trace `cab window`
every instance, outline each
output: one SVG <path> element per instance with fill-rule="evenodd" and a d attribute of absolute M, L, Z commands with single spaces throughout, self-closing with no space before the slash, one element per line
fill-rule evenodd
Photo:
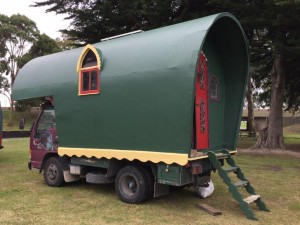
<path fill-rule="evenodd" d="M 44 132 L 51 128 L 56 128 L 55 113 L 55 112 L 53 107 L 49 107 L 45 109 L 44 110 L 42 114 L 39 119 L 37 126 L 36 133 L 35 137 L 40 137 Z"/>

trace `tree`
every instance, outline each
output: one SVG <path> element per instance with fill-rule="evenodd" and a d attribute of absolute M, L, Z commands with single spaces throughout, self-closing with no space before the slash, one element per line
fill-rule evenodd
<path fill-rule="evenodd" d="M 18 14 L 10 17 L 0 14 L 0 25 L 1 63 L 1 74 L 9 75 L 10 85 L 5 87 L 4 91 L 8 94 L 10 102 L 10 111 L 11 109 L 10 118 L 10 125 L 12 122 L 13 100 L 12 99 L 10 90 L 14 82 L 20 68 L 19 63 L 21 59 L 26 52 L 29 47 L 30 43 L 34 41 L 38 33 L 38 30 L 35 23 L 29 19 L 25 16 Z"/>
<path fill-rule="evenodd" d="M 181 1 L 177 0 L 153 1 L 137 0 L 133 1 L 129 0 L 96 1 L 90 0 L 71 0 L 67 1 L 63 0 L 58 1 L 52 0 L 48 0 L 44 1 L 39 1 L 35 2 L 34 7 L 46 6 L 50 7 L 45 12 L 54 12 L 58 14 L 66 15 L 66 19 L 71 20 L 71 25 L 69 29 L 62 30 L 62 32 L 69 36 L 70 39 L 76 41 L 79 46 L 88 43 L 93 43 L 98 42 L 103 38 L 141 29 L 146 30 L 152 29 L 170 24 L 176 22 L 174 19 L 178 16 L 178 12 Z"/>
<path fill-rule="evenodd" d="M 256 148 L 275 148 L 284 149 L 284 143 L 282 127 L 282 118 L 283 102 L 287 106 L 287 110 L 291 110 L 294 111 L 299 110 L 299 91 L 295 93 L 295 88 L 299 90 L 300 78 L 299 73 L 300 38 L 299 40 L 300 29 L 297 25 L 300 21 L 299 17 L 300 9 L 300 2 L 292 1 L 275 1 L 272 12 L 274 14 L 272 22 L 269 27 L 265 29 L 266 36 L 269 40 L 272 51 L 272 67 L 271 71 L 268 75 L 269 81 L 271 88 L 266 89 L 271 96 L 270 107 L 270 114 L 268 120 L 268 128 L 262 131 L 265 133 L 261 135 L 265 138 L 260 138 L 256 144 Z"/>
<path fill-rule="evenodd" d="M 253 101 L 253 92 L 252 75 L 251 77 L 252 71 L 250 71 L 247 83 L 246 98 L 247 100 L 248 116 L 247 122 L 248 126 L 247 125 L 249 136 L 256 136 L 255 124 L 254 119 Z M 252 69 L 253 71 L 253 68 Z"/>
<path fill-rule="evenodd" d="M 32 43 L 31 47 L 28 52 L 21 57 L 18 63 L 20 64 L 18 64 L 20 68 L 22 67 L 28 62 L 32 59 L 42 56 L 55 53 L 61 51 L 61 49 L 58 42 L 57 42 L 45 34 L 38 34 L 36 37 L 36 38 Z"/>
<path fill-rule="evenodd" d="M 62 51 L 69 50 L 75 47 L 76 45 L 76 41 L 75 43 L 72 39 L 71 41 L 66 34 L 63 34 L 60 38 L 56 38 L 56 42 L 59 47 Z"/>

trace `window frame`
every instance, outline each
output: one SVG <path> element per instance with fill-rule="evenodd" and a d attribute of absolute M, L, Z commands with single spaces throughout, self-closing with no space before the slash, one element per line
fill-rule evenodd
<path fill-rule="evenodd" d="M 84 96 L 88 95 L 99 94 L 100 92 L 100 76 L 102 67 L 101 66 L 102 62 L 101 61 L 102 57 L 102 53 L 100 49 L 94 47 L 93 45 L 87 44 L 83 49 L 79 57 L 77 62 L 77 66 L 78 86 L 78 96 Z M 92 75 L 91 75 L 93 71 L 95 71 L 97 75 L 97 89 L 93 90 L 91 88 L 91 83 Z M 89 80 L 88 90 L 84 90 L 83 87 L 83 77 L 86 72 L 88 72 Z M 90 53 L 94 55 L 95 57 L 95 61 L 93 60 L 89 62 L 93 62 L 92 64 L 88 65 L 83 65 Z"/>
<path fill-rule="evenodd" d="M 100 93 L 100 71 L 97 66 L 92 67 L 82 68 L 80 71 L 80 80 L 79 95 L 85 95 L 96 94 Z M 85 91 L 84 89 L 83 91 L 83 74 L 88 72 L 89 76 L 89 89 Z M 96 72 L 97 76 L 97 89 L 93 90 L 91 88 L 91 77 L 92 72 Z"/>
<path fill-rule="evenodd" d="M 220 101 L 219 94 L 219 83 L 218 78 L 214 75 L 210 75 L 209 84 L 209 99 L 215 101 Z M 211 95 L 212 88 L 211 90 L 212 79 L 213 80 L 217 81 L 216 82 L 216 97 Z"/>
<path fill-rule="evenodd" d="M 40 123 L 42 119 L 43 119 L 45 115 L 45 111 L 50 110 L 51 110 L 55 113 L 52 114 L 54 114 L 53 119 L 54 117 L 54 122 L 50 128 L 56 128 L 56 121 L 55 110 L 53 106 L 49 106 L 45 107 L 42 111 L 42 112 L 39 117 L 35 127 L 34 130 L 34 138 L 40 138 L 41 134 L 43 134 L 48 128 L 43 129 L 43 132 L 39 132 L 42 130 L 39 130 L 40 126 Z"/>

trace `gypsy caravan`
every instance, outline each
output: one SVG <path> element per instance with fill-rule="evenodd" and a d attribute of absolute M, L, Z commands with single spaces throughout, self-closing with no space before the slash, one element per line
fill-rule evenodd
<path fill-rule="evenodd" d="M 224 161 L 232 161 L 232 155 L 236 153 L 236 148 L 248 69 L 248 48 L 244 33 L 239 23 L 231 14 L 223 13 L 145 32 L 139 32 L 107 39 L 95 44 L 34 59 L 22 68 L 13 86 L 13 100 L 43 98 L 42 111 L 33 126 L 30 143 L 31 157 L 28 166 L 43 171 L 46 183 L 51 186 L 58 186 L 84 176 L 89 183 L 106 183 L 115 182 L 116 191 L 122 201 L 129 203 L 138 203 L 148 198 L 168 194 L 170 186 L 179 186 L 194 185 L 196 188 L 206 186 L 210 180 L 211 171 L 216 169 L 222 174 Z M 239 177 L 241 181 L 237 184 L 228 183 L 231 190 L 236 190 L 240 186 L 245 187 L 262 210 L 267 210 L 261 200 L 245 177 Z M 251 211 L 237 190 L 234 195 L 249 218 L 256 219 Z M 240 169 L 232 164 L 231 170 L 239 174 Z"/>

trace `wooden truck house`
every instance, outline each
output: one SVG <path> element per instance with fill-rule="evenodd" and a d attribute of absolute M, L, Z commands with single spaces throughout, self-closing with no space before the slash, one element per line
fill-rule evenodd
<path fill-rule="evenodd" d="M 85 174 L 87 182 L 96 183 L 115 182 L 116 191 L 121 199 L 128 203 L 138 203 L 150 197 L 167 194 L 170 186 L 180 186 L 193 185 L 197 187 L 207 185 L 212 170 L 222 171 L 221 163 L 228 159 L 232 160 L 231 155 L 235 153 L 248 70 L 248 48 L 244 33 L 239 23 L 231 14 L 223 13 L 145 32 L 137 33 L 103 41 L 95 44 L 34 59 L 22 68 L 13 86 L 13 99 L 20 100 L 45 97 L 49 100 L 43 104 L 41 113 L 32 130 L 30 149 L 32 155 L 28 166 L 43 171 L 46 183 L 51 186 L 60 186 L 64 183 L 78 179 Z M 265 209 L 260 197 L 256 197 L 259 207 Z M 251 184 L 241 177 L 244 187 L 248 188 Z M 241 205 L 247 204 L 236 194 Z M 248 218 L 255 218 L 251 210 Z M 253 190 L 252 195 L 257 196 Z"/>

